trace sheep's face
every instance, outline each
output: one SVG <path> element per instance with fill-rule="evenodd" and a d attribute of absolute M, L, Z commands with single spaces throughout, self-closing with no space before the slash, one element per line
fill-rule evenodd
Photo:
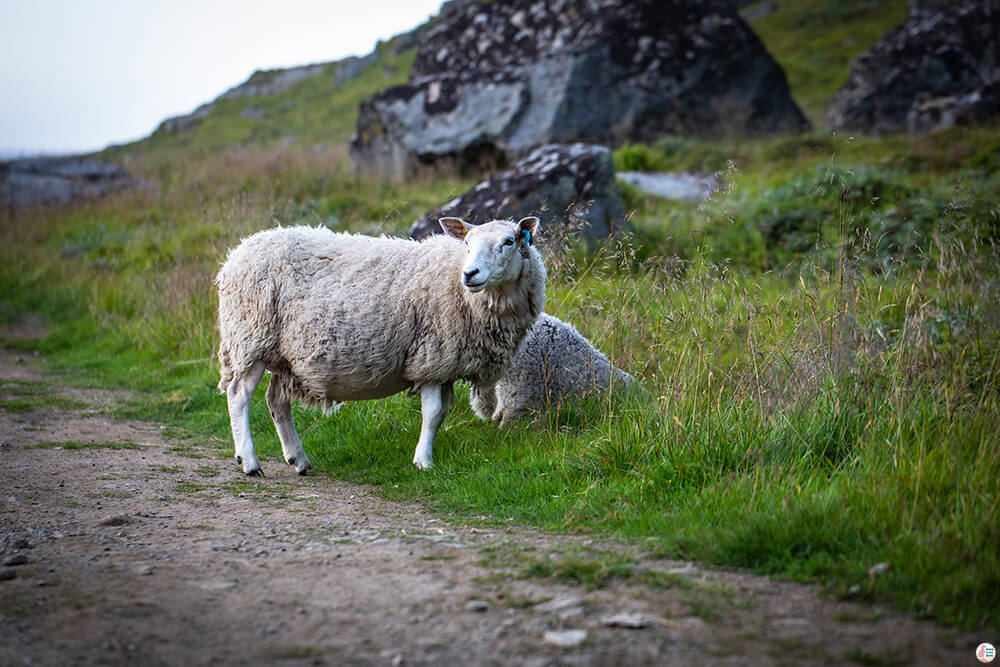
<path fill-rule="evenodd" d="M 525 217 L 518 222 L 507 220 L 496 220 L 477 226 L 469 224 L 458 218 L 441 218 L 439 222 L 446 233 L 464 241 L 468 249 L 468 254 L 462 269 L 462 281 L 467 290 L 474 293 L 492 287 L 515 281 L 520 275 L 527 254 L 526 247 L 532 243 L 538 226 L 538 217 Z"/>

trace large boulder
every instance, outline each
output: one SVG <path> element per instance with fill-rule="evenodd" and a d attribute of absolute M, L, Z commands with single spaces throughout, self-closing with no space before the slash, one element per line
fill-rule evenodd
<path fill-rule="evenodd" d="M 970 125 L 991 122 L 1000 116 L 1000 0 L 960 0 L 943 5 L 922 4 L 905 22 L 888 32 L 870 49 L 854 60 L 846 83 L 830 104 L 827 115 L 831 127 L 878 135 L 897 133 L 924 134 L 956 125 Z"/>
<path fill-rule="evenodd" d="M 627 228 L 628 224 L 620 191 L 616 183 L 609 148 L 584 144 L 561 145 L 554 144 L 538 148 L 509 169 L 495 174 L 445 205 L 426 214 L 410 227 L 411 238 L 420 239 L 441 232 L 437 219 L 447 216 L 459 217 L 473 224 L 481 224 L 494 219 L 509 218 L 515 219 L 536 214 L 540 219 L 542 232 L 548 235 L 572 232 L 594 244 Z"/>
<path fill-rule="evenodd" d="M 491 2 L 449 2 L 422 36 L 409 83 L 380 92 L 362 104 L 350 153 L 359 172 L 402 179 L 427 167 L 505 166 L 541 144 L 580 141 L 607 144 L 651 140 L 661 134 L 754 134 L 807 128 L 808 122 L 791 98 L 784 73 L 728 0 L 495 0 Z"/>
<path fill-rule="evenodd" d="M 107 161 L 70 156 L 22 159 L 0 163 L 0 207 L 10 210 L 41 205 L 60 205 L 83 199 L 103 197 L 112 193 L 145 185 L 124 169 Z"/>

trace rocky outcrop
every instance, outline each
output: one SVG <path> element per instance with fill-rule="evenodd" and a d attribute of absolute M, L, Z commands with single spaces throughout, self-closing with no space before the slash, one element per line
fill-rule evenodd
<path fill-rule="evenodd" d="M 470 2 L 446 3 L 436 21 L 423 33 L 409 83 L 383 91 L 362 104 L 351 153 L 358 171 L 402 179 L 428 166 L 459 168 L 493 162 L 502 166 L 546 143 L 580 141 L 607 144 L 650 140 L 663 133 L 684 134 L 756 133 L 803 129 L 809 124 L 790 96 L 784 73 L 727 0 L 495 0 L 489 3 Z"/>
<path fill-rule="evenodd" d="M 846 83 L 833 99 L 827 115 L 831 127 L 879 135 L 898 133 L 924 134 L 957 125 L 973 125 L 995 121 L 1000 115 L 1000 0 L 959 0 L 940 6 L 933 3 L 919 5 L 907 21 L 886 34 L 869 50 L 854 60 Z"/>
<path fill-rule="evenodd" d="M 332 63 L 320 63 L 290 68 L 258 71 L 254 72 L 247 81 L 224 92 L 213 101 L 200 106 L 191 113 L 168 118 L 161 122 L 156 131 L 171 134 L 178 134 L 195 128 L 200 122 L 214 111 L 216 103 L 221 100 L 275 95 L 284 91 L 294 85 L 324 72 Z M 336 74 L 337 84 L 355 77 L 374 60 L 373 54 L 364 58 L 350 57 L 333 64 L 337 67 Z M 249 107 L 243 111 L 244 117 L 255 118 L 253 111 L 248 111 L 254 107 Z"/>
<path fill-rule="evenodd" d="M 22 159 L 0 163 L 0 209 L 12 210 L 42 205 L 63 205 L 80 199 L 97 198 L 116 192 L 145 185 L 124 169 L 110 162 L 76 157 Z"/>
<path fill-rule="evenodd" d="M 542 234 L 551 235 L 571 229 L 593 244 L 625 229 L 628 225 L 620 191 L 616 183 L 610 152 L 606 147 L 578 143 L 570 145 L 549 145 L 538 148 L 509 169 L 496 174 L 440 208 L 429 212 L 411 226 L 411 238 L 420 239 L 441 232 L 438 219 L 445 216 L 455 216 L 478 225 L 499 218 L 517 219 L 529 215 L 536 215 L 540 218 Z"/>
<path fill-rule="evenodd" d="M 284 91 L 302 81 L 322 73 L 328 67 L 330 63 L 321 63 L 283 69 L 261 70 L 255 71 L 246 82 L 230 89 L 216 99 L 227 99 L 273 95 Z M 338 74 L 341 67 L 352 67 L 360 58 L 350 57 L 338 63 Z"/>

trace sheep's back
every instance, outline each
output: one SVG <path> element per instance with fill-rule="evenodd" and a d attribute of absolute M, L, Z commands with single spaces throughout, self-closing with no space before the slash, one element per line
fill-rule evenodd
<path fill-rule="evenodd" d="M 440 238 L 423 242 L 335 233 L 323 228 L 297 228 L 270 229 L 247 239 L 230 256 L 220 274 L 220 327 L 227 297 L 237 308 L 228 308 L 243 317 L 258 339 L 258 350 L 247 350 L 248 356 L 259 355 L 272 371 L 291 374 L 293 394 L 308 403 L 379 398 L 418 384 L 422 369 L 414 369 L 409 357 L 422 356 L 424 366 L 430 350 L 438 366 L 455 365 L 448 351 L 456 322 L 462 324 L 460 286 L 457 275 L 464 257 L 464 246 L 456 240 Z"/>

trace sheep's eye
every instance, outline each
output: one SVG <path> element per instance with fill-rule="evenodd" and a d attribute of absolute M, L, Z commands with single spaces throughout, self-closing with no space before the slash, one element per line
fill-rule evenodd
<path fill-rule="evenodd" d="M 515 241 L 514 240 L 513 238 L 508 238 L 504 241 L 503 245 L 505 246 L 509 246 L 513 245 Z"/>

